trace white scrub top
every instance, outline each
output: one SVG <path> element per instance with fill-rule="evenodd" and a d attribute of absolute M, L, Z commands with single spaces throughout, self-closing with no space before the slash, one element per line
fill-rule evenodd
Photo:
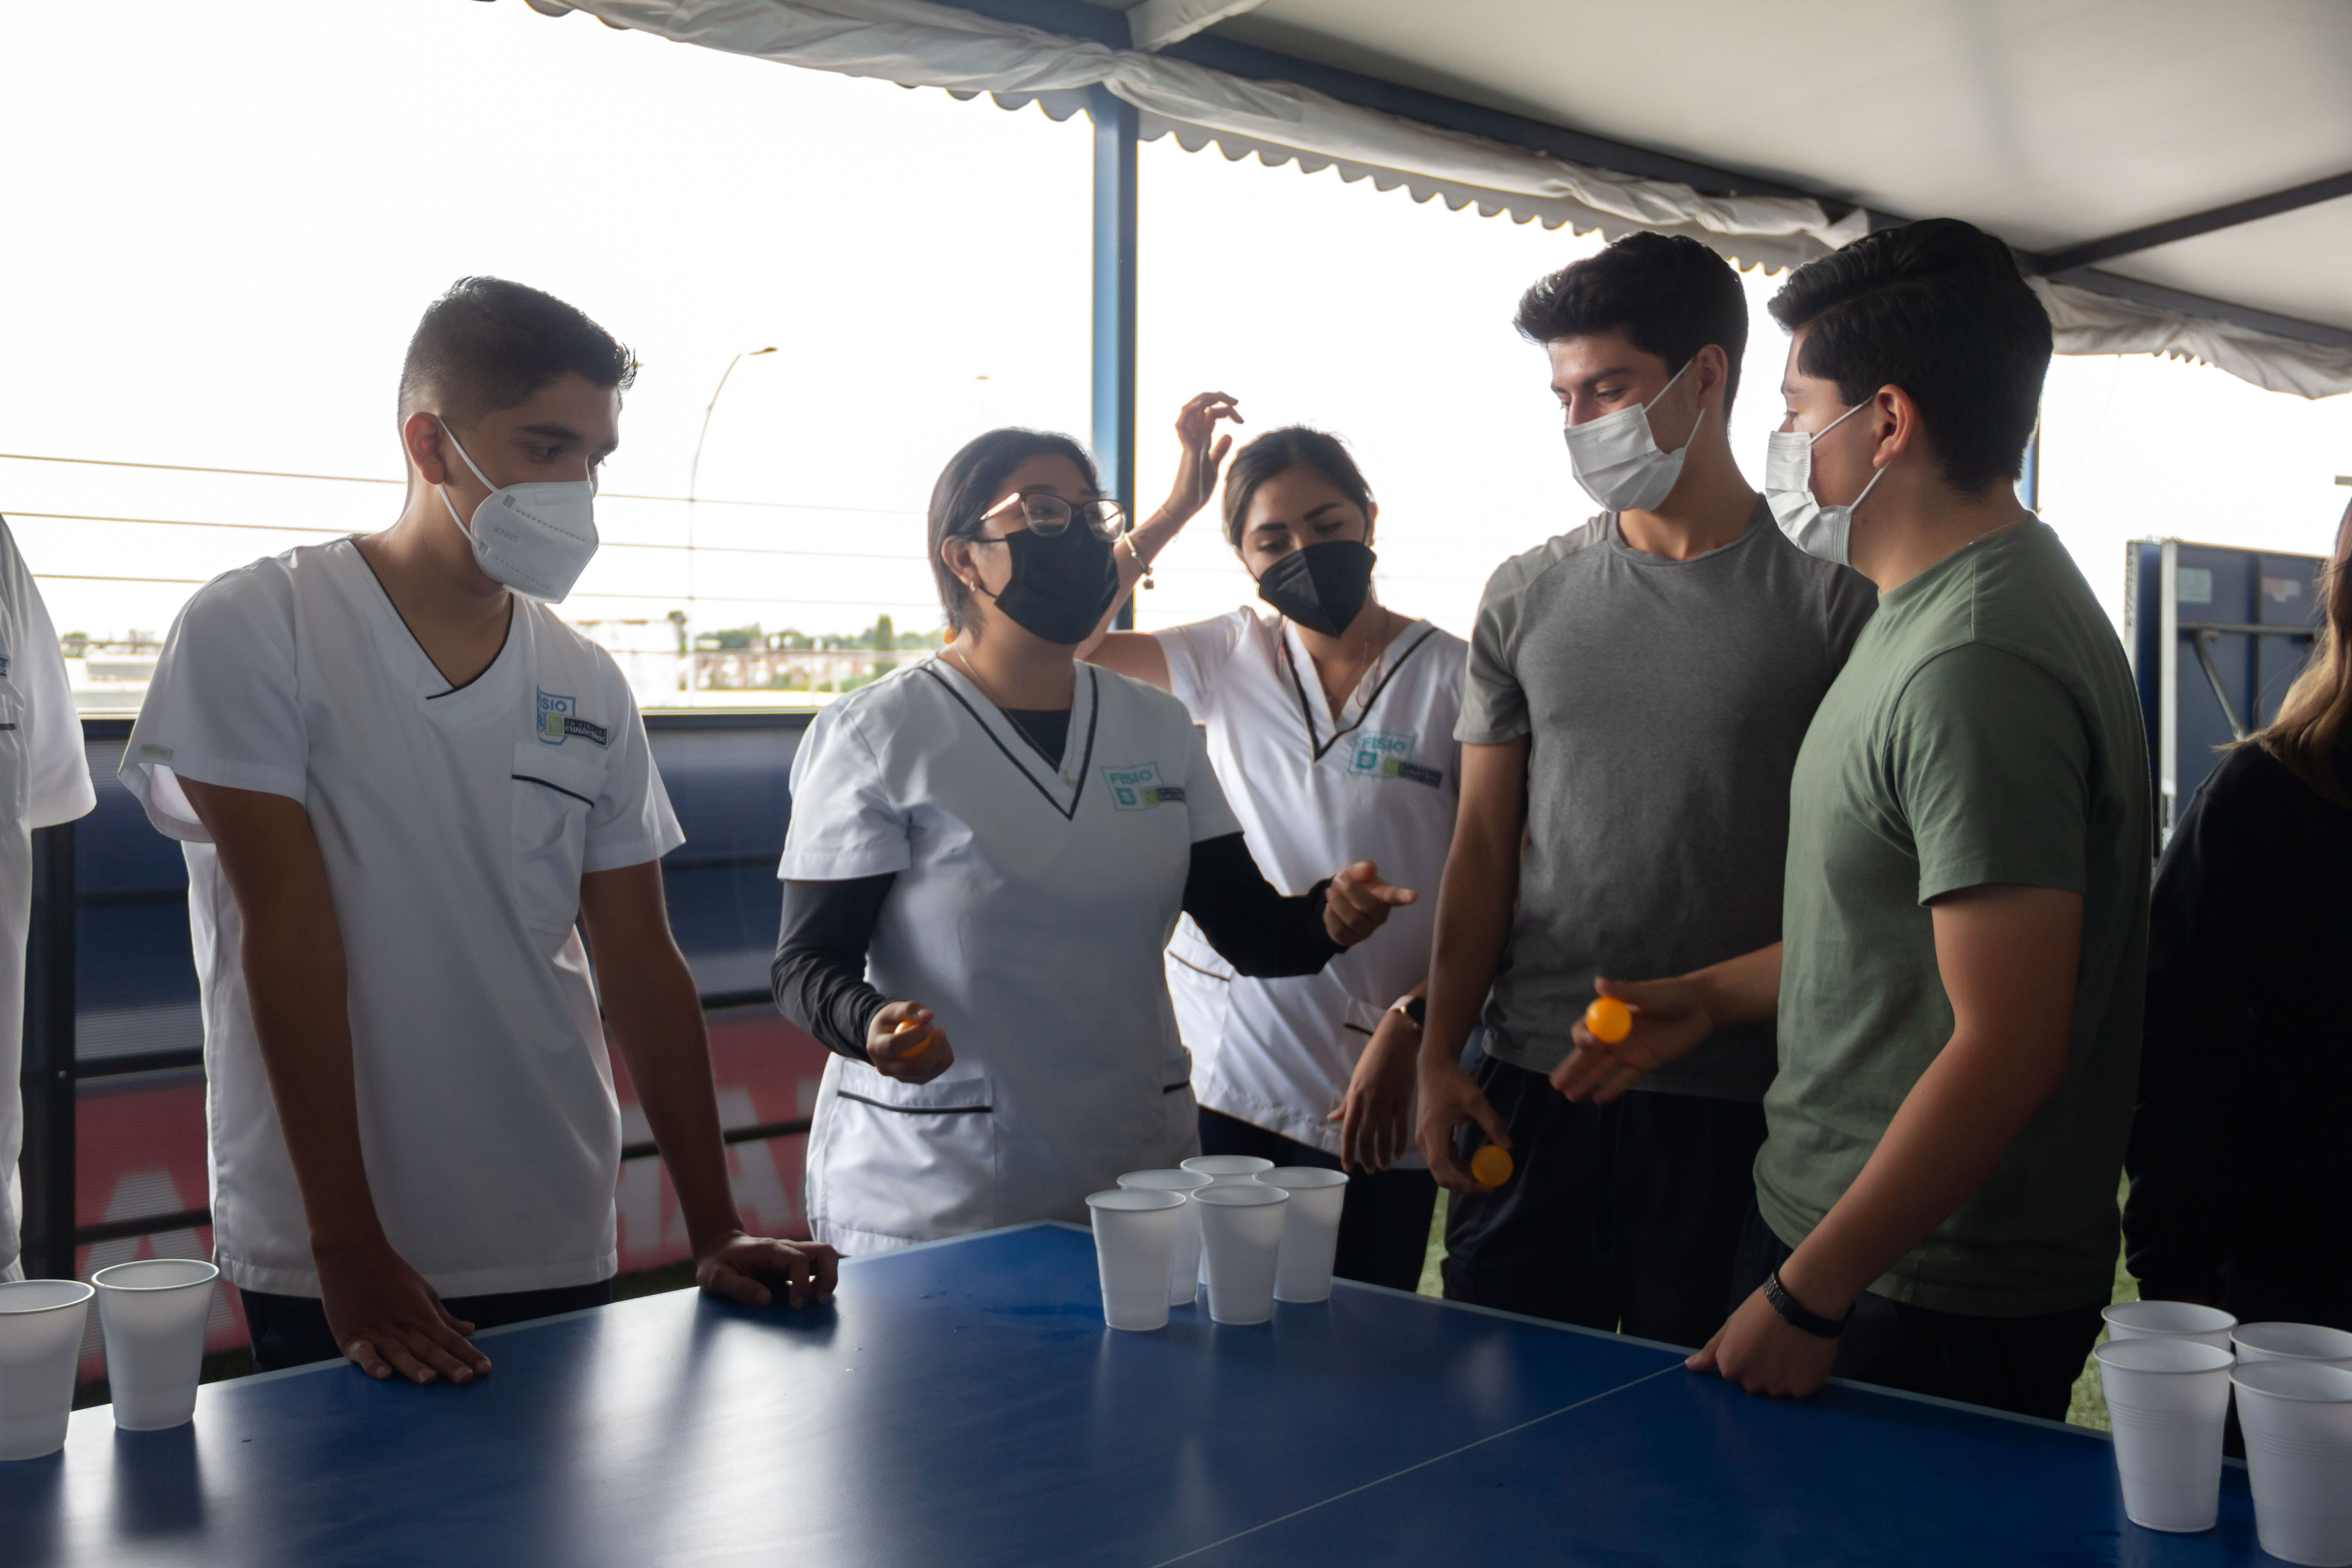
<path fill-rule="evenodd" d="M 954 1065 L 929 1084 L 908 1085 L 839 1055 L 828 1061 L 809 1137 L 806 1208 L 814 1237 L 850 1252 L 869 1252 L 1024 1221 L 1087 1218 L 1083 1198 L 1129 1171 L 1169 1166 L 1198 1151 L 1197 1115 L 1160 956 L 1180 914 L 1192 844 L 1239 831 L 1188 713 L 1165 692 L 1082 663 L 1064 754 L 1048 763 L 952 662 L 933 658 L 845 697 L 823 710 L 802 742 L 792 768 L 793 811 L 779 876 L 789 880 L 843 880 L 896 872 L 868 951 L 868 981 L 887 997 L 932 1008 L 953 1047 Z"/>
<path fill-rule="evenodd" d="M 31 897 L 31 831 L 81 817 L 96 805 L 79 725 L 57 636 L 28 570 L 4 520 L 0 521 L 0 1279 L 20 1279 L 21 1186 L 18 1171 L 23 1129 L 20 1082 L 25 970 Z"/>
<path fill-rule="evenodd" d="M 361 1142 L 374 1203 L 392 1246 L 445 1298 L 592 1284 L 616 1271 L 614 1204 L 621 1125 L 597 1004 L 576 921 L 582 874 L 654 861 L 682 841 L 626 682 L 610 658 L 539 604 L 515 595 L 507 641 L 484 674 L 454 689 L 415 642 L 353 542 L 300 547 L 217 578 L 191 600 L 173 627 L 125 752 L 121 776 L 160 830 L 184 842 L 206 1040 L 210 1165 L 216 1262 L 240 1288 L 314 1298 L 320 1293 L 301 1203 L 253 1026 L 241 966 L 241 920 L 213 847 L 177 782 L 182 777 L 302 801 L 323 857 L 346 963 Z"/>
<path fill-rule="evenodd" d="M 1282 892 L 1296 895 L 1354 860 L 1375 860 L 1385 882 L 1419 890 L 1418 902 L 1395 910 L 1379 935 L 1338 956 L 1318 974 L 1266 980 L 1237 977 L 1187 919 L 1168 949 L 1167 971 L 1200 1104 L 1332 1154 L 1341 1152 L 1341 1126 L 1329 1121 L 1383 1012 L 1427 976 L 1436 900 L 1458 805 L 1460 746 L 1453 739 L 1468 645 L 1424 621 L 1412 621 L 1389 643 L 1335 721 L 1307 651 L 1286 619 L 1244 607 L 1220 617 L 1157 633 L 1175 692 L 1205 728 L 1212 764 L 1231 784 L 1231 801 L 1259 866 Z M 1399 1163 L 1424 1165 L 1417 1152 Z"/>

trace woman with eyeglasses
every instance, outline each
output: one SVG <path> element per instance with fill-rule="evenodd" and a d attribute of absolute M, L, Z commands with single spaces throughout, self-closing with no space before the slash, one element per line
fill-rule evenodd
<path fill-rule="evenodd" d="M 1278 886 L 1304 886 L 1339 843 L 1412 884 L 1434 886 L 1444 869 L 1458 804 L 1459 748 L 1453 737 L 1467 648 L 1459 637 L 1381 605 L 1371 582 L 1377 505 L 1347 447 L 1329 434 L 1295 426 L 1265 434 L 1234 454 L 1223 488 L 1224 538 L 1256 584 L 1263 605 L 1153 633 L 1108 633 L 1083 652 L 1087 659 L 1175 694 L 1204 728 L 1207 748 L 1255 855 Z M 1253 975 L 1224 960 L 1192 921 L 1181 926 L 1168 951 L 1167 975 L 1192 1066 L 1204 1150 L 1350 1171 L 1335 1273 L 1409 1291 L 1422 1274 L 1436 1189 L 1412 1137 L 1421 1008 L 1431 950 L 1431 905 L 1402 912 L 1382 939 L 1306 976 Z M 1216 420 L 1234 416 L 1230 401 L 1193 400 L 1178 419 L 1186 470 L 1205 500 L 1231 439 L 1209 442 Z M 1121 597 L 1185 521 L 1163 512 L 1120 543 Z"/>
<path fill-rule="evenodd" d="M 1181 911 L 1225 960 L 1244 974 L 1307 974 L 1370 934 L 1415 894 L 1382 883 L 1373 864 L 1354 862 L 1294 898 L 1281 897 L 1257 870 L 1188 711 L 1169 694 L 1074 658 L 1110 606 L 1121 579 L 1112 553 L 1125 521 L 1082 447 L 1066 437 L 1008 428 L 980 437 L 957 454 L 937 481 L 929 510 L 929 556 L 953 638 L 940 654 L 837 700 L 819 713 L 793 759 L 782 930 L 772 978 L 780 1010 L 832 1050 L 810 1131 L 805 1208 L 814 1236 L 856 1254 L 1045 1217 L 1085 1221 L 1084 1199 L 1128 1171 L 1172 1165 L 1200 1147 L 1188 1063 L 1169 998 L 1161 953 Z M 1193 486 L 1180 481 L 1170 508 L 1199 507 Z"/>

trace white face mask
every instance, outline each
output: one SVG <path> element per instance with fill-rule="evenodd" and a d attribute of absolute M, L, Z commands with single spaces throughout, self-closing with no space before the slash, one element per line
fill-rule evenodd
<path fill-rule="evenodd" d="M 1867 405 L 1853 406 L 1817 432 L 1773 431 L 1769 437 L 1765 473 L 1765 500 L 1784 534 L 1804 552 L 1841 566 L 1850 566 L 1851 516 L 1886 469 L 1879 468 L 1853 502 L 1838 506 L 1822 506 L 1811 491 L 1811 445 Z"/>
<path fill-rule="evenodd" d="M 536 482 L 502 487 L 492 485 L 443 422 L 443 433 L 478 479 L 491 491 L 474 510 L 471 525 L 457 514 L 446 488 L 436 486 L 453 519 L 471 541 L 478 564 L 492 579 L 530 598 L 551 603 L 562 603 L 599 546 L 593 513 L 595 485 L 592 480 Z"/>
<path fill-rule="evenodd" d="M 1679 478 L 1690 442 L 1670 454 L 1658 449 L 1648 415 L 1691 367 L 1688 361 L 1647 405 L 1625 407 L 1598 418 L 1563 428 L 1575 478 L 1597 505 L 1610 511 L 1649 510 L 1664 501 Z M 1694 422 L 1692 439 L 1698 430 Z"/>

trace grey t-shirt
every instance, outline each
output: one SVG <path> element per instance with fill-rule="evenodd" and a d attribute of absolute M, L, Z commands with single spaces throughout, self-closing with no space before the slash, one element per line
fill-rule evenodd
<path fill-rule="evenodd" d="M 1746 531 L 1737 542 L 1682 563 L 1632 549 L 1608 512 L 1502 565 L 1489 581 L 1477 613 L 1456 740 L 1495 745 L 1529 736 L 1528 819 L 1517 914 L 1485 1014 L 1489 1055 L 1547 1074 L 1570 1049 L 1570 1029 L 1593 997 L 1593 976 L 1638 980 L 1677 974 L 1780 940 L 1791 771 L 1810 721 L 1877 603 L 1874 589 L 1855 573 L 1811 559 L 1789 543 L 1760 500 Z M 1643 1089 L 1758 1101 L 1775 1075 L 1775 1030 L 1769 1023 L 1723 1029 L 1690 1056 L 1640 1080 Z"/>

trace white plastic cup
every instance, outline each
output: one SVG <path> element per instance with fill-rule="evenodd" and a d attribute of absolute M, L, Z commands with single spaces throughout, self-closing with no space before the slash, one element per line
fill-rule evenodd
<path fill-rule="evenodd" d="M 1106 1324 L 1115 1330 L 1150 1331 L 1163 1328 L 1168 1321 L 1171 1261 L 1187 1197 L 1180 1192 L 1119 1189 L 1093 1193 L 1085 1200 L 1090 1209 Z"/>
<path fill-rule="evenodd" d="M 1275 1285 L 1289 1194 L 1283 1190 L 1250 1181 L 1211 1186 L 1194 1194 L 1192 1201 L 1200 1205 L 1211 1316 L 1215 1322 L 1235 1325 L 1261 1324 L 1272 1319 Z"/>
<path fill-rule="evenodd" d="M 2352 1373 L 2314 1360 L 2271 1359 L 2240 1363 L 2232 1375 L 2244 1439 L 2260 1545 L 2269 1554 L 2311 1568 L 2345 1568 L 2352 1563 Z"/>
<path fill-rule="evenodd" d="M 1328 1300 L 1332 1291 L 1332 1273 L 1348 1179 L 1344 1173 L 1325 1168 L 1292 1166 L 1275 1168 L 1258 1175 L 1259 1183 L 1288 1193 L 1274 1293 L 1276 1300 L 1289 1303 L 1316 1303 Z"/>
<path fill-rule="evenodd" d="M 184 1258 L 151 1258 L 112 1266 L 92 1274 L 103 1333 L 110 1394 L 116 1426 L 131 1431 L 161 1430 L 184 1424 L 193 1417 L 201 1370 L 205 1325 L 219 1272 L 212 1263 Z"/>
<path fill-rule="evenodd" d="M 2126 1518 L 2144 1528 L 2173 1533 L 2210 1530 L 2217 1520 L 2224 1430 L 2234 1361 L 2231 1352 L 2182 1335 L 2114 1340 L 2095 1349 L 2107 1405 Z"/>
<path fill-rule="evenodd" d="M 2352 1333 L 2319 1325 L 2273 1321 L 2240 1325 L 2231 1334 L 2240 1363 L 2275 1360 L 2308 1362 L 2352 1372 Z"/>
<path fill-rule="evenodd" d="M 1117 1178 L 1121 1189 L 1171 1191 L 1185 1195 L 1188 1201 L 1183 1205 L 1171 1265 L 1168 1300 L 1170 1306 L 1189 1305 L 1194 1300 L 1200 1285 L 1202 1236 L 1199 1209 L 1189 1201 L 1190 1194 L 1213 1184 L 1214 1177 L 1179 1169 L 1132 1172 Z"/>
<path fill-rule="evenodd" d="M 1213 1184 L 1219 1185 L 1255 1182 L 1260 1173 L 1274 1168 L 1274 1162 L 1264 1157 L 1242 1155 L 1200 1155 L 1181 1162 L 1184 1171 L 1211 1176 Z M 1205 1253 L 1202 1257 L 1199 1277 L 1199 1284 L 1204 1288 L 1208 1281 Z"/>
<path fill-rule="evenodd" d="M 1275 1168 L 1275 1162 L 1262 1157 L 1243 1155 L 1201 1155 L 1183 1160 L 1181 1167 L 1184 1171 L 1210 1176 L 1214 1185 L 1253 1181 L 1261 1173 Z"/>
<path fill-rule="evenodd" d="M 0 1460 L 34 1459 L 58 1451 L 65 1442 L 75 1388 L 75 1376 L 94 1288 L 79 1281 L 40 1279 L 0 1282 Z"/>
<path fill-rule="evenodd" d="M 2231 1331 L 2239 1325 L 2234 1316 L 2218 1308 L 2184 1301 L 2162 1300 L 2140 1300 L 2112 1304 L 2102 1311 L 2111 1342 L 2143 1338 L 2182 1338 L 2231 1352 Z"/>

